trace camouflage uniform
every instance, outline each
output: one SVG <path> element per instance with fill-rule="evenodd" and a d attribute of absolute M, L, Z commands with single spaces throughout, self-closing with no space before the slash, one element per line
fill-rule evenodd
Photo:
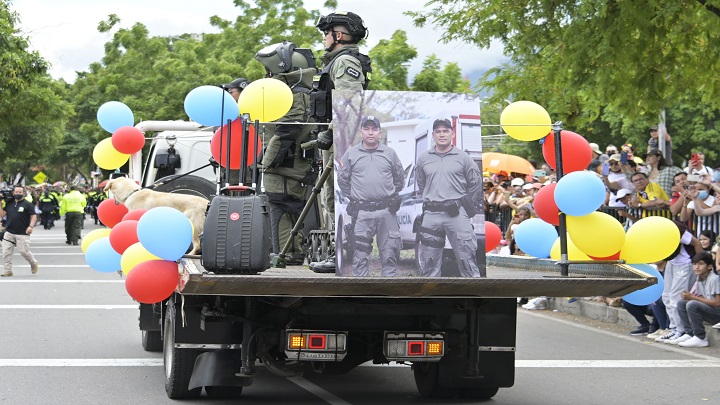
<path fill-rule="evenodd" d="M 273 252 L 278 254 L 290 236 L 294 224 L 297 220 L 305 204 L 307 185 L 313 182 L 311 169 L 312 157 L 305 158 L 301 144 L 310 140 L 310 133 L 316 126 L 298 124 L 309 122 L 309 93 L 312 86 L 312 79 L 316 69 L 310 68 L 277 75 L 272 77 L 293 86 L 293 104 L 288 113 L 273 124 L 265 124 L 263 134 L 263 143 L 265 147 L 261 165 L 263 176 L 263 184 L 270 203 L 271 224 Z M 291 262 L 300 262 L 304 259 L 303 246 L 303 237 L 301 233 L 296 236 L 289 252 Z"/>

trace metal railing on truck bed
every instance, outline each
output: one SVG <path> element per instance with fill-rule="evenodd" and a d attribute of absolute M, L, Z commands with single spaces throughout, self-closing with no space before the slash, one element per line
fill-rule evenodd
<path fill-rule="evenodd" d="M 433 278 L 411 277 L 339 277 L 332 274 L 317 274 L 303 266 L 295 266 L 282 269 L 269 269 L 257 275 L 221 275 L 205 272 L 199 260 L 181 259 L 182 276 L 179 291 L 186 295 L 284 296 L 303 297 L 474 297 L 503 298 L 529 296 L 619 296 L 658 283 L 656 278 L 626 265 L 612 264 L 570 264 L 568 277 L 560 277 L 560 267 L 553 260 L 522 257 L 487 255 L 487 278 L 457 278 L 445 277 Z"/>

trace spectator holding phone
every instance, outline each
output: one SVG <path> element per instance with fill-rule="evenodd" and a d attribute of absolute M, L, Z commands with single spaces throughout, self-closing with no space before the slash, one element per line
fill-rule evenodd
<path fill-rule="evenodd" d="M 691 175 L 695 174 L 710 179 L 712 178 L 712 170 L 704 165 L 704 161 L 705 157 L 702 152 L 697 152 L 692 154 L 687 167 L 683 170 L 687 173 Z"/>
<path fill-rule="evenodd" d="M 619 199 L 617 192 L 622 189 L 628 189 L 631 193 L 634 191 L 634 187 L 627 174 L 625 173 L 629 173 L 630 168 L 627 162 L 623 165 L 621 163 L 621 154 L 612 154 L 607 161 L 607 173 L 604 168 L 602 179 L 611 194 L 609 198 L 609 206 L 614 207 L 622 207 L 626 205 L 617 200 Z"/>
<path fill-rule="evenodd" d="M 659 140 L 660 136 L 659 128 L 658 126 L 654 126 L 649 129 L 650 138 L 648 141 L 648 145 L 647 152 L 654 150 L 660 150 Z M 672 165 L 672 143 L 671 138 L 669 134 L 664 127 L 664 136 L 665 142 L 663 155 L 668 164 L 668 165 Z"/>

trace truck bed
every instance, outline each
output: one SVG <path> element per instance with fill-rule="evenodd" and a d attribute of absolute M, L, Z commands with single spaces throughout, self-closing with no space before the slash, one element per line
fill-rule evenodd
<path fill-rule="evenodd" d="M 568 277 L 560 276 L 560 267 L 554 260 L 530 258 L 487 255 L 487 278 L 452 278 L 448 277 L 432 278 L 410 277 L 395 278 L 385 277 L 339 277 L 332 273 L 324 274 L 314 273 L 306 266 L 292 266 L 282 269 L 271 268 L 256 275 L 220 275 L 205 271 L 198 259 L 182 259 L 180 264 L 182 275 L 178 290 L 181 294 L 192 295 L 281 296 L 296 297 L 452 297 L 480 297 L 499 298 L 541 296 L 570 297 L 575 296 L 621 296 L 657 283 L 657 278 L 626 265 L 594 263 L 590 264 L 570 264 Z"/>

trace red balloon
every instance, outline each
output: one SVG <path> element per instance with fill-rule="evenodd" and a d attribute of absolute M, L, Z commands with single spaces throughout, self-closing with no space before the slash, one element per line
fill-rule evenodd
<path fill-rule="evenodd" d="M 109 236 L 109 240 L 112 247 L 115 251 L 122 255 L 128 247 L 139 242 L 137 232 L 138 220 L 123 220 L 112 229 Z"/>
<path fill-rule="evenodd" d="M 100 203 L 97 209 L 98 217 L 102 223 L 112 229 L 117 224 L 122 221 L 123 217 L 128 213 L 128 208 L 123 204 L 116 204 L 116 201 L 113 197 Z"/>
<path fill-rule="evenodd" d="M 230 169 L 239 169 L 240 165 L 242 149 L 242 120 L 238 118 L 231 123 L 230 130 Z M 225 167 L 227 158 L 227 139 L 228 130 L 226 124 L 216 131 L 211 141 L 211 152 L 213 157 L 221 166 Z M 257 154 L 259 155 L 262 149 L 261 140 L 256 138 L 254 126 L 249 126 L 248 158 L 247 165 L 253 164 L 255 160 L 255 146 L 257 141 Z"/>
<path fill-rule="evenodd" d="M 144 147 L 145 141 L 143 133 L 137 128 L 130 126 L 125 126 L 117 129 L 113 134 L 111 140 L 113 147 L 119 152 L 127 154 L 131 154 L 140 151 Z"/>
<path fill-rule="evenodd" d="M 563 173 L 565 174 L 586 169 L 592 159 L 592 153 L 588 141 L 579 134 L 569 131 L 562 130 L 561 135 Z M 545 139 L 542 148 L 544 158 L 550 167 L 556 170 L 556 161 L 554 139 L 554 132 L 551 132 Z"/>
<path fill-rule="evenodd" d="M 125 284 L 128 294 L 135 300 L 141 303 L 148 304 L 158 303 L 168 298 L 173 292 L 177 286 L 179 279 L 178 266 L 176 262 L 163 260 L 152 260 L 137 264 L 127 275 Z"/>
<path fill-rule="evenodd" d="M 122 219 L 122 221 L 130 220 L 134 220 L 139 221 L 140 217 L 148 210 L 144 209 L 136 209 L 128 212 Z"/>
<path fill-rule="evenodd" d="M 502 233 L 499 227 L 493 222 L 485 221 L 485 235 L 486 253 L 491 251 L 496 248 L 499 244 L 502 238 Z"/>
<path fill-rule="evenodd" d="M 620 251 L 619 251 L 615 254 L 610 256 L 604 257 L 597 257 L 588 255 L 591 259 L 596 260 L 602 261 L 605 260 L 619 260 L 620 258 Z"/>
<path fill-rule="evenodd" d="M 533 203 L 533 208 L 539 218 L 548 223 L 559 227 L 559 209 L 556 204 L 554 197 L 554 191 L 557 183 L 552 183 L 540 189 L 535 196 Z"/>

